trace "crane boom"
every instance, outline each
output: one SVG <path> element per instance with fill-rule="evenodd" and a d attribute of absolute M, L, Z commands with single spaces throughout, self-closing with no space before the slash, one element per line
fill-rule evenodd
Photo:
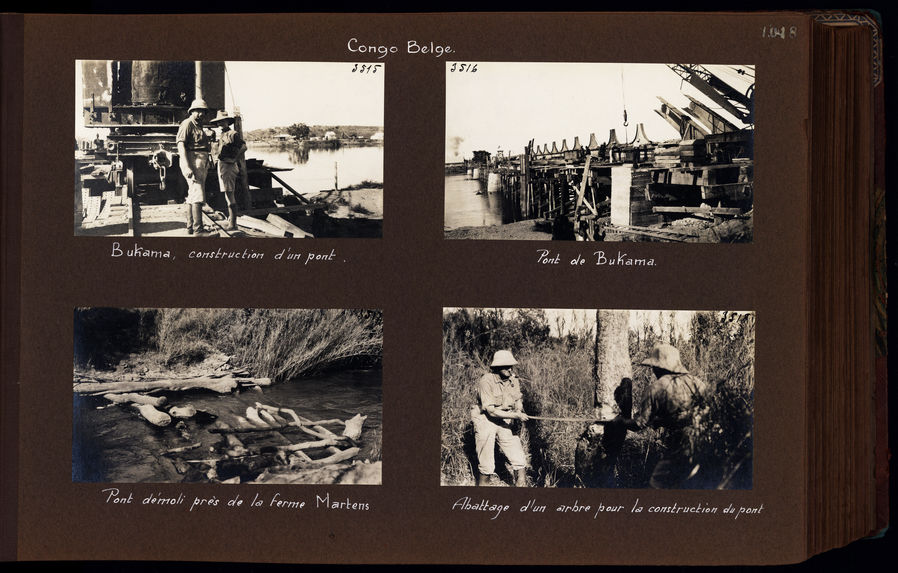
<path fill-rule="evenodd" d="M 753 98 L 746 94 L 741 93 L 709 71 L 704 66 L 692 64 L 668 64 L 669 68 L 703 94 L 744 123 L 753 123 Z"/>

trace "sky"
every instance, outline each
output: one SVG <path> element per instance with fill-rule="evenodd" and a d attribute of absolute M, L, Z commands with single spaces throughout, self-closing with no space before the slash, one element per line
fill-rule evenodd
<path fill-rule="evenodd" d="M 446 162 L 471 158 L 475 150 L 485 150 L 495 155 L 498 148 L 517 156 L 532 138 L 540 148 L 546 143 L 551 150 L 553 140 L 561 149 L 563 138 L 571 148 L 576 135 L 582 145 L 588 144 L 590 133 L 594 133 L 599 144 L 607 141 L 610 129 L 615 129 L 619 141 L 634 139 L 637 123 L 643 123 L 647 137 L 656 142 L 680 137 L 677 131 L 653 110 L 661 108 L 658 95 L 679 108 L 690 103 L 683 93 L 687 93 L 717 111 L 719 107 L 682 79 L 664 64 L 478 62 L 475 73 L 450 72 L 452 62 L 446 62 Z M 744 93 L 754 81 L 754 66 L 706 65 L 708 69 Z M 745 69 L 750 75 L 738 76 L 732 67 Z M 623 109 L 627 110 L 628 126 L 623 125 Z M 729 119 L 736 120 L 724 112 L 720 112 Z"/>
<path fill-rule="evenodd" d="M 226 101 L 229 108 L 236 104 L 244 118 L 244 129 L 248 130 L 301 123 L 309 125 L 383 125 L 384 109 L 384 67 L 373 73 L 361 74 L 351 71 L 355 64 L 335 62 L 226 62 L 228 80 L 226 84 Z"/>
<path fill-rule="evenodd" d="M 644 324 L 650 326 L 656 333 L 661 334 L 662 322 L 669 324 L 671 312 L 674 313 L 675 330 L 686 339 L 690 337 L 689 328 L 690 322 L 697 311 L 689 310 L 672 311 L 668 310 L 629 310 L 629 329 L 638 331 L 642 329 Z M 590 329 L 594 332 L 596 313 L 596 309 L 542 309 L 546 314 L 551 334 L 555 336 L 563 336 L 571 332 L 581 332 L 586 329 Z M 444 308 L 444 313 L 455 311 L 456 307 Z M 500 309 L 501 310 L 510 313 L 517 309 Z"/>
<path fill-rule="evenodd" d="M 248 131 L 257 129 L 303 123 L 310 125 L 364 125 L 383 126 L 384 108 L 384 67 L 379 68 L 376 72 L 363 74 L 351 71 L 356 64 L 337 62 L 258 62 L 234 61 L 226 63 L 225 100 L 229 113 L 233 113 L 234 106 L 238 106 L 244 119 L 244 129 Z M 83 127 L 81 104 L 81 64 L 75 61 L 75 102 L 76 136 L 93 138 L 97 131 Z"/>

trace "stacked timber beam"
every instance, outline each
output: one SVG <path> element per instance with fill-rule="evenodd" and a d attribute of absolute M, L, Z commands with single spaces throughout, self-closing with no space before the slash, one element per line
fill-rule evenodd
<path fill-rule="evenodd" d="M 652 202 L 647 196 L 646 189 L 651 180 L 652 175 L 649 169 L 636 169 L 627 165 L 611 167 L 612 190 L 611 197 L 611 224 L 617 226 L 647 226 L 661 222 L 661 217 L 652 211 Z"/>

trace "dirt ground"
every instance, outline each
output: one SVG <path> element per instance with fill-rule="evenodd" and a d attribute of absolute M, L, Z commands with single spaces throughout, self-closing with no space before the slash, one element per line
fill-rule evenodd
<path fill-rule="evenodd" d="M 183 364 L 164 365 L 158 353 L 149 351 L 126 354 L 122 354 L 115 365 L 107 369 L 84 368 L 74 367 L 74 373 L 76 377 L 92 378 L 107 381 L 120 381 L 131 382 L 146 379 L 179 378 L 197 377 L 207 375 L 211 372 L 233 370 L 234 366 L 230 363 L 230 357 L 222 353 L 214 352 L 209 355 L 202 361 L 187 365 Z"/>
<path fill-rule="evenodd" d="M 508 240 L 551 240 L 552 236 L 551 232 L 536 229 L 535 222 L 531 221 L 521 221 L 509 224 L 480 227 L 463 227 L 455 229 L 445 230 L 445 239 Z"/>
<path fill-rule="evenodd" d="M 328 213 L 331 217 L 344 218 L 360 218 L 383 219 L 383 188 L 362 188 L 360 189 L 333 191 L 323 191 L 314 195 L 305 195 L 311 202 L 322 202 L 331 206 Z"/>

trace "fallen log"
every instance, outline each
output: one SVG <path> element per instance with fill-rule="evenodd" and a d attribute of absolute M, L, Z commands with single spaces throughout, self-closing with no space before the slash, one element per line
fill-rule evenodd
<path fill-rule="evenodd" d="M 297 458 L 299 462 L 308 463 L 313 461 L 311 457 L 310 457 L 301 450 L 297 450 L 291 454 L 291 458 Z"/>
<path fill-rule="evenodd" d="M 167 455 L 185 452 L 199 447 L 202 445 L 200 442 L 197 442 L 192 444 L 185 446 L 168 449 L 165 453 Z"/>
<path fill-rule="evenodd" d="M 76 383 L 72 386 L 74 391 L 79 393 L 102 392 L 111 392 L 115 393 L 126 392 L 138 392 L 160 390 L 179 391 L 197 389 L 205 389 L 224 394 L 233 391 L 240 383 L 236 378 L 230 377 L 215 378 L 204 376 L 192 378 L 159 380 L 150 380 L 131 382 Z"/>
<path fill-rule="evenodd" d="M 172 421 L 171 417 L 167 414 L 158 410 L 154 406 L 147 404 L 141 404 L 133 403 L 131 404 L 148 422 L 161 427 L 168 426 Z"/>
<path fill-rule="evenodd" d="M 237 434 L 244 433 L 262 432 L 273 431 L 301 431 L 307 426 L 312 425 L 344 423 L 343 421 L 336 419 L 327 420 L 304 423 L 288 423 L 281 425 L 262 427 L 241 427 L 237 428 L 229 427 L 221 427 L 211 428 L 209 432 L 222 434 L 233 433 Z"/>
<path fill-rule="evenodd" d="M 278 448 L 279 450 L 293 452 L 308 449 L 319 448 L 331 446 L 331 447 L 336 445 L 335 441 L 331 439 L 325 439 L 323 440 L 308 442 L 303 442 Z"/>
<path fill-rule="evenodd" d="M 164 397 L 152 397 L 135 393 L 124 393 L 120 394 L 112 393 L 103 394 L 103 396 L 112 402 L 119 404 L 126 403 L 131 403 L 146 404 L 157 407 L 163 406 L 168 400 Z"/>
<path fill-rule="evenodd" d="M 336 463 L 350 459 L 359 453 L 360 449 L 361 448 L 355 447 L 347 449 L 328 457 L 319 459 L 312 462 L 313 465 L 324 465 Z"/>
<path fill-rule="evenodd" d="M 319 438 L 338 438 L 337 435 L 307 419 L 300 416 L 294 411 L 288 408 L 277 408 L 256 402 L 255 407 L 261 410 L 266 410 L 270 412 L 282 413 L 286 414 L 292 418 L 295 426 L 300 428 L 304 432 Z"/>
<path fill-rule="evenodd" d="M 172 407 L 169 411 L 170 415 L 175 418 L 186 419 L 191 418 L 196 415 L 197 411 L 195 407 L 189 404 L 182 407 Z"/>
<path fill-rule="evenodd" d="M 344 423 L 345 427 L 342 435 L 352 440 L 357 440 L 361 434 L 364 421 L 367 417 L 360 414 L 357 414 L 352 418 Z"/>
<path fill-rule="evenodd" d="M 245 413 L 246 418 L 249 422 L 258 426 L 265 429 L 271 429 L 270 425 L 259 417 L 259 410 L 251 406 L 248 406 Z"/>

